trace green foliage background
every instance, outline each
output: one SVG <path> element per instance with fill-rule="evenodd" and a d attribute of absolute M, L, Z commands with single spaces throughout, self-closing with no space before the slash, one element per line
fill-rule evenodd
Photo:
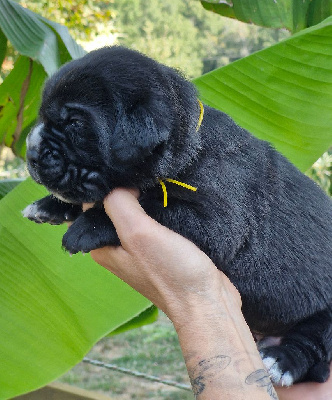
<path fill-rule="evenodd" d="M 33 11 L 67 26 L 74 38 L 83 44 L 94 39 L 96 35 L 108 35 L 109 44 L 115 42 L 140 51 L 170 66 L 179 68 L 192 78 L 241 58 L 281 40 L 289 36 L 289 32 L 274 29 L 268 30 L 258 26 L 246 24 L 221 18 L 217 14 L 205 12 L 199 1 L 169 0 L 129 0 L 97 1 L 85 0 L 81 2 L 74 0 L 57 0 L 50 2 L 43 0 L 32 0 L 20 2 Z"/>

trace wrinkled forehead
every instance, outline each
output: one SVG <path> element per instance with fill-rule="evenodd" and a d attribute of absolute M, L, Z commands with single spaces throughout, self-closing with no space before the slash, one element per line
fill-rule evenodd
<path fill-rule="evenodd" d="M 78 105 L 82 108 L 88 109 L 94 107 L 99 107 L 110 103 L 110 99 L 108 86 L 104 79 L 97 73 L 93 73 L 90 71 L 85 71 L 80 68 L 75 67 L 75 65 L 69 69 L 64 68 L 59 70 L 58 72 L 47 81 L 43 92 L 42 103 L 40 109 L 40 114 L 46 116 L 62 110 L 67 105 Z"/>

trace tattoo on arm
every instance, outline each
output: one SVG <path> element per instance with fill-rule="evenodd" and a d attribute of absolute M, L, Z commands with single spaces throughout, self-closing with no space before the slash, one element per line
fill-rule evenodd
<path fill-rule="evenodd" d="M 255 385 L 258 387 L 266 387 L 266 389 L 272 400 L 278 400 L 278 398 L 271 381 L 269 376 L 265 370 L 264 369 L 260 369 L 256 371 L 255 371 L 248 376 L 244 382 L 248 385 Z"/>
<path fill-rule="evenodd" d="M 204 390 L 206 385 L 207 380 L 209 380 L 217 375 L 229 365 L 231 361 L 230 357 L 222 355 L 219 355 L 214 357 L 206 359 L 201 360 L 197 365 L 197 366 L 190 371 L 189 374 L 190 379 L 194 395 L 197 396 L 201 394 Z"/>
<path fill-rule="evenodd" d="M 219 375 L 221 371 L 227 368 L 231 362 L 231 357 L 223 355 L 219 355 L 211 358 L 201 360 L 196 366 L 189 371 L 189 375 L 193 392 L 195 397 L 201 394 L 205 390 L 207 382 L 211 381 Z M 254 385 L 258 387 L 265 388 L 271 399 L 278 400 L 278 398 L 268 374 L 264 369 L 260 369 L 248 375 L 245 381 L 246 385 Z"/>

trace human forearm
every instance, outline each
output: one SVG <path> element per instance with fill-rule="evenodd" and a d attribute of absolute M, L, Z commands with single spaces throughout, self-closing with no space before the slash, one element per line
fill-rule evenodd
<path fill-rule="evenodd" d="M 228 294 L 227 296 L 220 296 L 222 303 L 209 304 L 200 302 L 195 309 L 186 309 L 188 321 L 190 318 L 190 324 L 179 321 L 175 325 L 191 382 L 194 394 L 198 400 L 224 399 L 243 400 L 253 399 L 258 400 L 265 400 L 278 399 L 270 380 L 264 368 L 248 327 L 245 322 L 239 307 Z M 190 303 L 195 305 L 195 300 Z"/>

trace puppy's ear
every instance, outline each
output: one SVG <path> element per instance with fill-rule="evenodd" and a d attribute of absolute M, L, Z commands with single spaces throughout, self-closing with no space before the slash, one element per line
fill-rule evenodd
<path fill-rule="evenodd" d="M 152 153 L 155 148 L 167 141 L 172 128 L 172 117 L 166 104 L 159 100 L 154 99 L 153 101 L 136 103 L 136 105 L 126 109 L 122 106 L 118 111 L 117 120 L 115 126 L 111 148 L 112 156 L 117 160 L 125 164 L 131 164 L 136 163 Z"/>

